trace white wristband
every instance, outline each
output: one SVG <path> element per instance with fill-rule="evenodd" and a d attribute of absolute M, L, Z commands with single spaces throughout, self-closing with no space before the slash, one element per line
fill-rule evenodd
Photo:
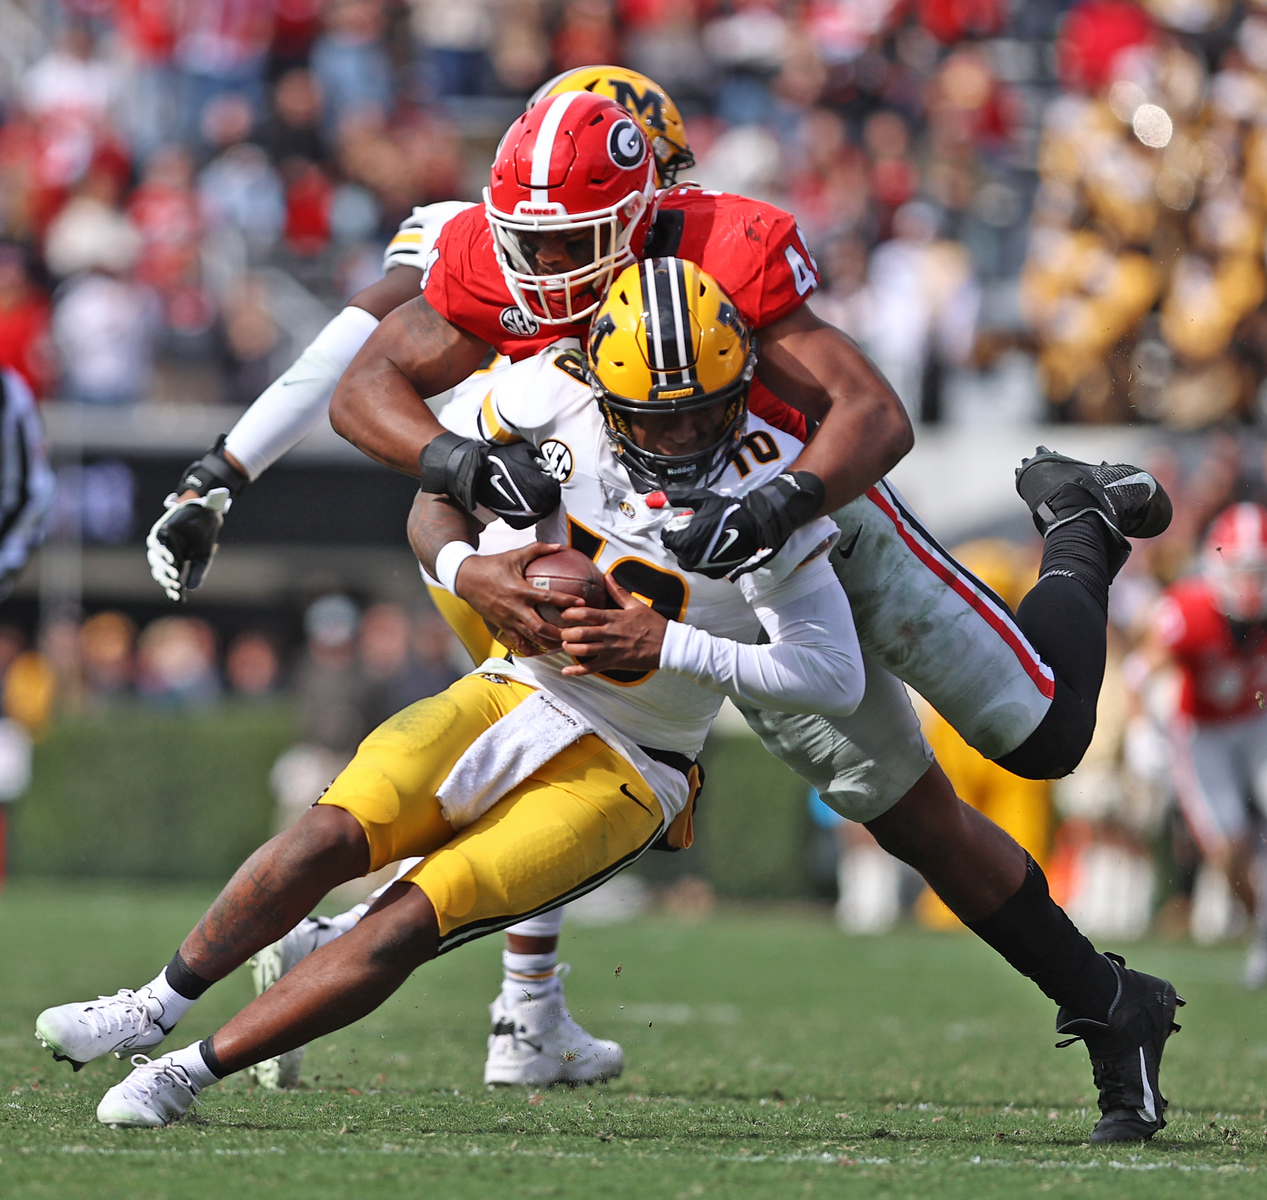
<path fill-rule="evenodd" d="M 457 574 L 461 565 L 468 557 L 477 553 L 476 547 L 457 539 L 444 545 L 436 555 L 434 576 L 444 589 L 456 596 L 455 583 Z"/>

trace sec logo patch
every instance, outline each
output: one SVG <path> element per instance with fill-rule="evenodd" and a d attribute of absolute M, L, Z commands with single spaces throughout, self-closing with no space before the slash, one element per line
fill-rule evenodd
<path fill-rule="evenodd" d="M 500 323 L 511 334 L 522 337 L 534 336 L 539 330 L 538 322 L 516 306 L 510 306 L 503 309 L 500 315 Z"/>
<path fill-rule="evenodd" d="M 556 439 L 546 439 L 539 448 L 539 455 L 545 465 L 545 471 L 560 483 L 566 482 L 573 471 L 573 457 L 569 447 L 564 443 Z"/>

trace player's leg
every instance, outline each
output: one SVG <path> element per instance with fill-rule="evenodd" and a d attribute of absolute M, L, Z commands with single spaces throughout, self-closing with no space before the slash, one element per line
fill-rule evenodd
<path fill-rule="evenodd" d="M 558 962 L 558 938 L 566 909 L 562 908 L 506 930 L 502 987 L 490 1007 L 491 1022 L 485 1071 L 486 1084 L 545 1084 L 557 1069 L 553 1058 L 543 1059 L 535 1047 L 564 1039 L 579 1050 L 571 1065 L 573 1076 L 588 1082 L 611 1078 L 623 1070 L 623 1050 L 618 1043 L 590 1035 L 571 1018 L 562 992 L 567 966 Z M 353 927 L 368 908 L 367 903 L 331 918 L 309 917 L 252 959 L 252 978 L 259 995 L 310 953 Z M 476 665 L 503 649 L 471 607 L 443 589 L 427 585 L 431 599 Z M 297 1085 L 304 1055 L 302 1046 L 280 1058 L 266 1060 L 252 1069 L 255 1080 L 266 1088 L 289 1088 Z M 509 531 L 504 540 L 524 538 L 518 531 Z M 398 873 L 403 874 L 415 864 L 407 862 Z"/>
<path fill-rule="evenodd" d="M 98 1108 L 98 1120 L 114 1126 L 165 1125 L 182 1116 L 202 1089 L 232 1073 L 342 1027 L 375 1009 L 420 964 L 441 952 L 545 910 L 600 884 L 645 852 L 664 829 L 658 797 L 628 761 L 591 734 L 568 747 L 388 889 L 353 929 L 316 951 L 206 1040 L 152 1062 L 141 1062 L 123 1082 L 108 1091 Z M 561 1078 L 565 1078 L 571 1048 L 559 1048 Z"/>
<path fill-rule="evenodd" d="M 37 1036 L 59 1061 L 70 1061 L 75 1068 L 107 1053 L 147 1049 L 161 1042 L 206 990 L 296 923 L 331 888 L 364 873 L 370 857 L 364 833 L 353 819 L 336 809 L 313 809 L 296 824 L 261 847 L 240 867 L 163 970 L 148 984 L 89 1002 L 60 1005 L 43 1011 L 36 1021 Z"/>
<path fill-rule="evenodd" d="M 598 1038 L 583 1028 L 569 1013 L 562 985 L 570 967 L 558 961 L 558 940 L 566 909 L 560 908 L 507 928 L 503 963 L 503 986 L 489 1007 L 491 1022 L 484 1073 L 485 1084 L 546 1086 L 558 1082 L 597 1082 L 618 1076 L 624 1068 L 623 1047 L 613 1040 Z M 566 1071 L 561 1077 L 562 1049 L 567 1050 Z"/>
<path fill-rule="evenodd" d="M 883 481 L 833 516 L 842 529 L 841 547 L 832 558 L 852 605 L 862 646 L 875 661 L 926 697 L 973 748 L 1017 774 L 1045 779 L 1068 773 L 1080 759 L 1090 739 L 1104 663 L 1108 584 L 1126 555 L 1125 537 L 1111 526 L 1110 515 L 1127 534 L 1151 536 L 1170 509 L 1162 491 L 1149 492 L 1152 477 L 1128 467 L 1097 468 L 1063 459 L 1049 465 L 1039 454 L 1027 462 L 1019 484 L 1032 507 L 1053 516 L 1035 518 L 1046 531 L 1042 576 L 1014 616 L 1003 601 L 938 545 L 893 486 Z M 1150 481 L 1115 488 L 1090 477 L 1105 472 L 1128 479 L 1137 474 Z"/>
<path fill-rule="evenodd" d="M 1069 773 L 1079 763 L 1094 733 L 1096 708 L 1105 665 L 1109 586 L 1131 552 L 1128 537 L 1151 538 L 1165 531 L 1171 520 L 1171 502 L 1159 482 L 1146 470 L 1126 464 L 1096 466 L 1056 454 L 1041 447 L 1017 470 L 1016 485 L 1045 541 L 1038 580 L 1017 608 L 1017 624 L 1054 673 L 1056 686 L 1051 707 L 1031 736 L 997 761 L 1008 770 L 1030 778 L 1052 778 Z"/>
<path fill-rule="evenodd" d="M 1113 1064 L 1101 1089 L 1102 1120 L 1093 1137 L 1100 1140 L 1148 1137 L 1163 1125 L 1160 1108 L 1153 1108 L 1156 1120 L 1144 1123 L 1130 1113 L 1144 1106 L 1145 1085 L 1156 1098 L 1160 1050 L 1169 1031 L 1175 1002 L 1172 988 L 1098 953 L 1050 897 L 1042 871 L 1010 836 L 958 798 L 932 757 L 901 683 L 866 656 L 867 684 L 863 702 L 852 716 L 842 719 L 744 711 L 767 747 L 791 766 L 841 815 L 865 823 L 883 847 L 916 869 L 971 929 L 1059 1005 L 1058 1028 L 1086 1038 L 1093 1062 Z M 1148 1075 L 1139 1073 L 1140 1050 L 1144 1049 Z M 1126 1102 L 1138 1093 L 1140 1106 Z"/>
<path fill-rule="evenodd" d="M 434 792 L 472 740 L 532 692 L 519 684 L 495 684 L 480 677 L 467 677 L 439 695 L 404 709 L 369 735 L 358 749 L 357 755 L 316 805 L 299 822 L 263 846 L 238 871 L 163 971 L 147 987 L 91 1002 L 58 1006 L 44 1011 L 37 1020 L 37 1033 L 58 1058 L 80 1065 L 106 1053 L 148 1048 L 159 1043 L 209 986 L 292 928 L 331 888 L 411 854 L 421 854 L 447 841 L 453 832 L 435 803 Z"/>
<path fill-rule="evenodd" d="M 563 1039 L 579 1049 L 571 1064 L 574 1077 L 593 1082 L 617 1076 L 623 1068 L 623 1050 L 618 1043 L 591 1035 L 570 1017 L 563 995 L 563 980 L 569 968 L 559 963 L 558 940 L 566 910 L 562 908 L 506 930 L 502 987 L 490 1007 L 491 1025 L 484 1076 L 486 1084 L 519 1084 L 544 1085 L 556 1071 L 554 1058 L 535 1049 Z M 505 646 L 495 640 L 482 618 L 464 601 L 441 588 L 428 584 L 429 596 L 476 665 L 491 655 L 505 653 Z M 524 544 L 533 531 L 512 531 L 499 532 L 492 549 L 505 549 Z M 287 1064 L 278 1064 L 278 1081 L 282 1082 L 281 1069 L 297 1076 L 298 1064 L 293 1056 Z"/>
<path fill-rule="evenodd" d="M 1059 1005 L 1056 1032 L 1085 1041 L 1095 1070 L 1101 1116 L 1091 1136 L 1092 1142 L 1145 1140 L 1164 1127 L 1167 1102 L 1160 1090 L 1160 1060 L 1181 1000 L 1169 982 L 1128 968 L 1119 956 L 1099 953 L 1050 896 L 1045 875 L 1032 858 L 1003 831 L 958 799 L 936 765 L 893 809 L 866 823 L 881 845 L 919 870 L 943 901 L 980 937 Z"/>

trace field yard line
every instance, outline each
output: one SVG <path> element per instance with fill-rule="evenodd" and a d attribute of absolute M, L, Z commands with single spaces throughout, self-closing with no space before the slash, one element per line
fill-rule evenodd
<path fill-rule="evenodd" d="M 1181 1163 L 1168 1160 L 1125 1162 L 1114 1160 L 1013 1160 L 975 1156 L 968 1158 L 934 1158 L 851 1156 L 827 1152 L 775 1155 L 735 1155 L 683 1150 L 693 1157 L 731 1163 L 835 1163 L 846 1157 L 849 1165 L 922 1167 L 956 1165 L 1038 1170 L 1073 1170 L 1104 1169 L 1141 1172 L 1171 1170 L 1182 1173 L 1257 1174 L 1259 1167 L 1236 1163 L 1218 1165 Z M 304 1157 L 393 1154 L 419 1157 L 593 1159 L 595 1152 L 518 1149 L 511 1151 L 473 1147 L 463 1150 L 434 1147 L 405 1147 L 388 1143 L 374 1149 L 307 1147 L 294 1151 Z M 22 1154 L 191 1157 L 287 1155 L 292 1152 L 285 1147 L 185 1149 L 177 1148 L 120 1148 L 73 1145 L 45 1149 L 23 1149 Z M 681 1158 L 681 1154 L 642 1152 L 639 1158 Z"/>

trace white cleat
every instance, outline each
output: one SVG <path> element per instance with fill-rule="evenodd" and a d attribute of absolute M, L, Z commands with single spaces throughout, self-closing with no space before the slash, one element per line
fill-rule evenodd
<path fill-rule="evenodd" d="M 44 1010 L 36 1019 L 36 1036 L 58 1061 L 69 1061 L 77 1072 L 86 1063 L 111 1052 L 121 1058 L 125 1052 L 150 1048 L 161 1042 L 169 1033 L 159 1023 L 163 1005 L 146 989 L 136 991 L 122 989 L 113 996 L 99 996 L 96 1001 L 62 1005 Z"/>
<path fill-rule="evenodd" d="M 256 995 L 260 995 L 307 956 L 353 927 L 360 918 L 354 913 L 348 911 L 333 918 L 317 917 L 305 918 L 288 933 L 255 955 L 249 964 Z M 270 1090 L 296 1088 L 299 1083 L 305 1047 L 301 1046 L 276 1057 L 265 1060 L 248 1069 L 248 1073 L 257 1085 Z"/>
<path fill-rule="evenodd" d="M 97 1108 L 96 1114 L 99 1122 L 113 1128 L 161 1128 L 180 1120 L 194 1103 L 201 1089 L 189 1076 L 185 1069 L 166 1056 L 153 1060 L 142 1054 L 135 1054 L 131 1059 L 134 1069 L 125 1079 L 107 1091 Z"/>
<path fill-rule="evenodd" d="M 576 1084 L 601 1082 L 618 1076 L 623 1069 L 623 1050 L 617 1042 L 594 1038 L 569 1015 L 561 983 L 570 968 L 561 963 L 546 991 L 509 1005 L 501 992 L 490 1007 L 493 1025 L 483 1079 L 487 1085 L 528 1085 L 542 1087 L 559 1083 Z"/>

